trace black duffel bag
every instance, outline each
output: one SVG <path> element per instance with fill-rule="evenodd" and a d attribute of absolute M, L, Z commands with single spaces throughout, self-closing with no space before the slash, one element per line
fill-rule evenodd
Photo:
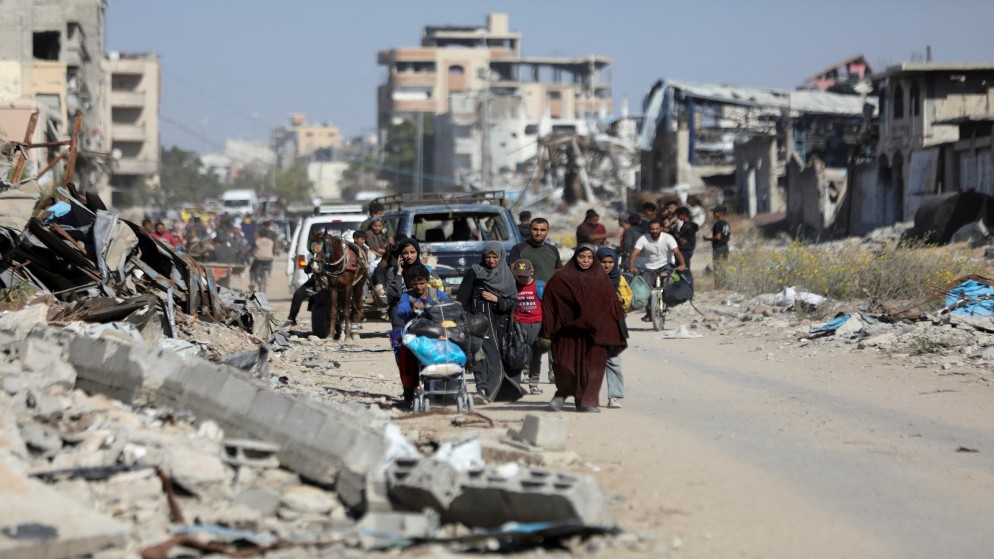
<path fill-rule="evenodd" d="M 663 300 L 667 307 L 673 307 L 683 303 L 692 299 L 693 295 L 693 288 L 691 276 L 685 272 L 681 274 L 675 272 L 664 282 L 663 291 Z"/>

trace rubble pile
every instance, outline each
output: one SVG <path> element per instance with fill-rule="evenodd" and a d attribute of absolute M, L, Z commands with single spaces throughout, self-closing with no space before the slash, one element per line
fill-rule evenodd
<path fill-rule="evenodd" d="M 255 295 L 247 297 L 220 289 L 206 268 L 188 255 L 153 237 L 141 227 L 106 210 L 99 198 L 80 196 L 71 185 L 59 189 L 58 195 L 42 200 L 38 184 L 30 181 L 0 193 L 0 288 L 24 290 L 50 294 L 55 300 L 72 305 L 61 313 L 59 320 L 80 319 L 95 323 L 128 322 L 149 341 L 164 338 L 177 338 L 177 314 L 239 327 L 264 340 L 271 341 L 274 321 L 263 296 Z"/>
<path fill-rule="evenodd" d="M 818 295 L 789 288 L 778 294 L 767 294 L 748 299 L 738 293 L 726 294 L 720 300 L 697 302 L 703 316 L 682 308 L 674 309 L 673 321 L 685 321 L 690 329 L 761 339 L 763 344 L 757 347 L 769 352 L 768 359 L 776 359 L 775 349 L 798 348 L 813 356 L 823 353 L 848 353 L 854 351 L 870 351 L 885 354 L 893 359 L 904 360 L 914 368 L 932 368 L 937 374 L 959 374 L 990 378 L 989 371 L 994 371 L 994 315 L 990 314 L 991 299 L 989 293 L 968 296 L 953 289 L 946 295 L 946 307 L 923 310 L 917 306 L 911 309 L 895 310 L 876 305 L 865 305 L 857 309 L 850 303 L 830 301 Z M 990 281 L 979 277 L 981 286 L 990 287 Z"/>
<path fill-rule="evenodd" d="M 91 330 L 78 321 L 56 329 L 47 324 L 52 311 L 44 304 L 35 304 L 0 316 L 0 404 L 0 470 L 19 484 L 0 488 L 0 502 L 10 504 L 0 516 L 0 555 L 33 557 L 43 545 L 55 557 L 93 553 L 100 557 L 165 557 L 181 551 L 190 556 L 250 548 L 269 557 L 294 550 L 305 555 L 336 549 L 377 549 L 443 541 L 457 549 L 485 549 L 495 541 L 531 546 L 572 536 L 614 532 L 614 520 L 606 498 L 589 477 L 512 464 L 514 470 L 486 465 L 478 452 L 472 471 L 453 476 L 454 461 L 444 456 L 424 456 L 406 439 L 381 406 L 384 395 L 365 400 L 305 382 L 301 369 L 335 370 L 340 362 L 317 350 L 315 341 L 293 338 L 299 349 L 272 359 L 269 377 L 149 345 L 126 329 Z M 225 349 L 236 349 L 247 335 L 214 323 L 193 323 L 192 339 L 210 332 L 210 343 Z M 72 518 L 53 517 L 42 508 L 26 515 L 18 501 L 64 500 Z M 411 498 L 440 491 L 449 496 L 449 502 Z M 504 524 L 527 521 L 535 525 L 505 533 Z M 336 344 L 342 362 L 358 353 Z M 84 526 L 75 526 L 73 518 L 87 518 Z"/>

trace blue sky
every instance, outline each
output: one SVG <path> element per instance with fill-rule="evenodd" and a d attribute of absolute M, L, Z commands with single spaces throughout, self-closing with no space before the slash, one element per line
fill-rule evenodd
<path fill-rule="evenodd" d="M 524 55 L 577 57 L 596 54 L 612 57 L 611 81 L 617 108 L 626 97 L 633 114 L 640 112 L 643 94 L 660 76 L 694 81 L 788 88 L 798 85 L 805 77 L 851 55 L 864 54 L 874 68 L 899 63 L 931 46 L 934 61 L 994 61 L 994 0 L 836 0 L 817 2 L 774 0 L 653 1 L 521 0 L 494 1 L 454 0 L 386 1 L 298 0 L 283 2 L 252 0 L 109 0 L 106 12 L 106 50 L 157 53 L 162 65 L 161 131 L 164 147 L 178 146 L 203 153 L 217 151 L 226 138 L 266 139 L 271 128 L 285 124 L 290 113 L 306 113 L 310 122 L 331 122 L 350 136 L 375 130 L 376 87 L 384 81 L 385 69 L 376 64 L 376 52 L 394 47 L 417 46 L 424 25 L 484 25 L 487 12 L 508 12 L 511 29 L 521 32 Z"/>

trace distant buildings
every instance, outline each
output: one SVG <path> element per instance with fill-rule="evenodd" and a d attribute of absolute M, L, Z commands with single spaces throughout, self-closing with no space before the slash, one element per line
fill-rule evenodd
<path fill-rule="evenodd" d="M 378 53 L 378 63 L 388 69 L 386 82 L 378 88 L 378 127 L 384 131 L 389 124 L 408 118 L 442 117 L 436 121 L 434 175 L 450 183 L 462 183 L 472 174 L 487 187 L 501 170 L 513 170 L 518 162 L 535 156 L 537 127 L 542 118 L 574 122 L 611 113 L 613 108 L 608 73 L 610 60 L 602 55 L 572 58 L 528 57 L 521 54 L 521 33 L 510 31 L 507 13 L 488 14 L 486 27 L 449 26 L 428 26 L 423 29 L 420 47 L 396 48 Z M 504 155 L 511 150 L 517 154 L 509 158 Z"/>
<path fill-rule="evenodd" d="M 107 131 L 105 106 L 103 102 L 105 78 L 103 70 L 104 22 L 105 0 L 3 0 L 0 4 L 0 78 L 0 102 L 31 108 L 22 101 L 29 101 L 41 114 L 36 130 L 35 141 L 67 138 L 71 130 L 73 113 L 81 111 L 84 118 L 79 137 L 81 150 L 106 155 L 112 142 Z M 109 193 L 105 159 L 82 154 L 77 160 L 75 180 L 83 190 L 95 190 L 106 200 Z M 38 171 L 47 163 L 46 150 L 33 150 L 34 170 Z M 25 129 L 1 130 L 2 137 L 23 142 Z M 40 178 L 51 182 L 58 172 L 58 168 L 49 176 Z"/>
<path fill-rule="evenodd" d="M 141 192 L 145 186 L 153 190 L 159 186 L 160 142 L 159 120 L 158 116 L 160 103 L 160 68 L 158 58 L 154 55 L 134 55 L 111 52 L 105 62 L 105 71 L 109 79 L 109 95 L 105 96 L 110 125 L 111 151 L 115 161 L 111 170 L 110 183 L 112 191 L 112 200 L 121 198 L 128 192 Z"/>
<path fill-rule="evenodd" d="M 83 116 L 73 180 L 83 191 L 94 191 L 109 205 L 119 205 L 127 201 L 134 202 L 140 186 L 155 188 L 158 184 L 160 154 L 158 116 L 160 85 L 158 60 L 152 55 L 104 54 L 105 0 L 1 0 L 0 5 L 0 96 L 0 113 L 7 112 L 10 120 L 0 114 L 0 123 L 8 124 L 0 132 L 0 138 L 23 142 L 27 115 L 37 109 L 40 116 L 33 142 L 68 140 L 72 132 L 73 115 L 79 110 Z M 32 166 L 26 175 L 39 172 L 48 165 L 48 150 L 31 150 Z M 63 175 L 64 167 L 59 164 L 38 179 L 43 183 L 51 183 Z"/>

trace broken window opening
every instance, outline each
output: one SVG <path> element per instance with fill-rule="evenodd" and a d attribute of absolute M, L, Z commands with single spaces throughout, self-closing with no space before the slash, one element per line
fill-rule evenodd
<path fill-rule="evenodd" d="M 915 83 L 911 86 L 909 94 L 910 110 L 912 116 L 919 116 L 921 113 L 921 108 L 920 89 L 917 83 Z"/>
<path fill-rule="evenodd" d="M 904 100 L 903 87 L 899 84 L 894 87 L 893 94 L 893 104 L 892 102 L 893 118 L 896 119 L 903 118 L 904 114 Z"/>
<path fill-rule="evenodd" d="M 55 61 L 59 60 L 61 48 L 61 34 L 57 31 L 43 31 L 33 33 L 33 58 L 39 60 L 50 60 Z"/>
<path fill-rule="evenodd" d="M 451 75 L 464 75 L 465 71 L 464 67 L 460 65 L 450 65 L 447 72 Z"/>

